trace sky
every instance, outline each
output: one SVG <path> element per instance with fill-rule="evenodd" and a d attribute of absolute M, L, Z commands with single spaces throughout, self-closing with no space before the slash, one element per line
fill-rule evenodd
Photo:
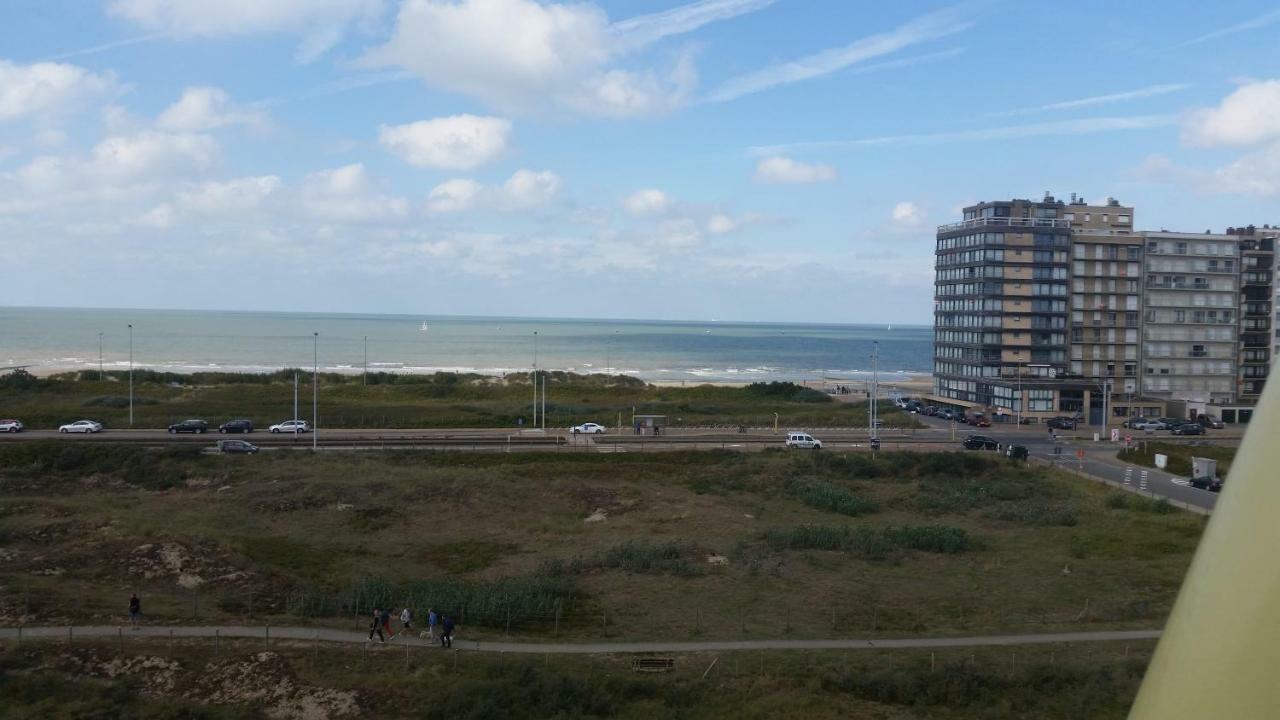
<path fill-rule="evenodd" d="M 6 0 L 0 38 L 0 304 L 22 305 L 902 324 L 931 322 L 934 230 L 975 201 L 1052 194 L 1134 205 L 1137 228 L 1196 231 L 1280 220 L 1280 4 L 1252 0 L 1038 3 L 1003 1 L 882 3 L 851 0 L 271 0 Z"/>

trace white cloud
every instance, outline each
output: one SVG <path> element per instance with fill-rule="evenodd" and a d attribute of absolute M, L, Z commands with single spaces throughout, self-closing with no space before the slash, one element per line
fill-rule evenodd
<path fill-rule="evenodd" d="M 1280 10 L 1273 10 L 1242 22 L 1201 35 L 1178 46 L 1184 47 L 1201 43 L 1243 32 L 1268 26 L 1280 22 Z"/>
<path fill-rule="evenodd" d="M 759 182 L 775 184 L 805 184 L 831 181 L 836 179 L 837 173 L 834 167 L 824 164 L 806 164 L 783 156 L 775 155 L 758 160 L 754 178 Z"/>
<path fill-rule="evenodd" d="M 511 125 L 506 119 L 463 114 L 395 126 L 380 126 L 379 141 L 383 147 L 412 166 L 460 170 L 471 169 L 492 161 L 506 151 Z"/>
<path fill-rule="evenodd" d="M 901 226 L 915 226 L 920 225 L 923 221 L 923 215 L 921 210 L 916 204 L 909 201 L 904 201 L 896 204 L 893 209 L 891 214 L 894 223 Z"/>
<path fill-rule="evenodd" d="M 470 211 L 476 207 L 481 196 L 486 188 L 480 183 L 467 179 L 452 179 L 439 184 L 430 191 L 427 200 L 427 211 L 432 214 L 440 214 Z"/>
<path fill-rule="evenodd" d="M 109 6 L 109 13 L 129 20 L 149 29 L 180 37 L 232 37 L 259 34 L 294 34 L 303 37 L 296 54 L 297 59 L 304 62 L 313 60 L 341 41 L 349 26 L 357 23 L 370 24 L 382 14 L 383 0 L 223 0 L 219 2 L 204 0 L 114 0 Z"/>
<path fill-rule="evenodd" d="M 227 92 L 215 87 L 187 87 L 180 99 L 163 111 L 157 119 L 157 126 L 166 130 L 175 131 L 202 132 L 233 125 L 244 125 L 260 128 L 266 126 L 267 116 L 259 111 L 239 107 L 232 102 Z"/>
<path fill-rule="evenodd" d="M 775 87 L 824 76 L 923 42 L 940 38 L 968 29 L 973 23 L 961 20 L 953 10 L 944 10 L 923 15 L 889 31 L 870 36 L 843 47 L 829 49 L 795 60 L 769 66 L 753 72 L 728 79 L 709 95 L 708 99 L 713 102 L 727 101 Z"/>
<path fill-rule="evenodd" d="M 1185 120 L 1183 139 L 1190 144 L 1202 146 L 1252 145 L 1280 138 L 1280 79 L 1255 82 L 1242 86 L 1230 94 L 1215 108 L 1202 108 L 1191 113 Z"/>
<path fill-rule="evenodd" d="M 145 227 L 161 230 L 168 229 L 172 227 L 176 219 L 176 214 L 172 206 L 166 203 L 156 206 L 143 214 L 136 219 L 135 224 Z"/>
<path fill-rule="evenodd" d="M 481 208 L 507 212 L 526 210 L 542 206 L 552 201 L 558 194 L 561 184 L 560 176 L 550 171 L 536 171 L 520 169 L 501 185 L 489 187 L 469 179 L 453 179 L 437 185 L 428 195 L 426 206 L 428 214 L 441 214 L 473 211 Z"/>
<path fill-rule="evenodd" d="M 177 196 L 179 205 L 184 209 L 201 213 L 214 214 L 250 211 L 256 209 L 281 187 L 280 177 L 272 175 L 239 178 L 221 182 L 208 182 L 179 192 Z"/>
<path fill-rule="evenodd" d="M 194 133 L 171 133 L 145 131 L 137 134 L 109 137 L 98 143 L 91 151 L 92 169 L 103 176 L 125 178 L 157 177 L 192 172 L 204 172 L 211 168 L 218 159 L 219 150 L 217 142 L 211 136 Z"/>
<path fill-rule="evenodd" d="M 67 109 L 112 92 L 116 87 L 115 77 L 111 73 L 95 74 L 75 65 L 61 63 L 45 62 L 23 65 L 0 59 L 0 122 Z"/>
<path fill-rule="evenodd" d="M 408 214 L 408 203 L 402 198 L 381 194 L 365 170 L 363 164 L 356 163 L 338 168 L 325 170 L 310 174 L 303 180 L 301 192 L 302 209 L 316 218 L 344 223 L 363 224 L 375 224 L 403 219 Z"/>
<path fill-rule="evenodd" d="M 625 199 L 623 204 L 625 209 L 631 214 L 636 216 L 659 215 L 666 213 L 673 205 L 671 198 L 661 190 L 655 189 L 642 189 L 634 193 Z"/>
<path fill-rule="evenodd" d="M 685 52 L 671 70 L 615 66 L 622 55 L 660 39 L 768 6 L 766 0 L 706 0 L 610 25 L 605 12 L 593 3 L 560 3 L 529 0 L 407 0 L 401 6 L 391 39 L 366 53 L 361 62 L 366 66 L 406 68 L 432 86 L 467 95 L 508 112 L 566 111 L 605 117 L 622 117 L 666 112 L 687 102 L 697 78 L 690 55 Z"/>
<path fill-rule="evenodd" d="M 1250 153 L 1246 154 L 1219 168 L 1209 169 L 1181 166 L 1165 156 L 1153 155 L 1146 158 L 1135 169 L 1134 173 L 1139 179 L 1150 182 L 1183 186 L 1205 195 L 1238 195 L 1265 198 L 1280 198 L 1280 141 Z"/>
<path fill-rule="evenodd" d="M 740 227 L 740 223 L 736 220 L 729 216 L 724 214 L 715 214 L 707 221 L 706 228 L 709 233 L 716 235 L 731 233 L 735 231 Z"/>
<path fill-rule="evenodd" d="M 1187 88 L 1187 84 L 1160 84 L 1128 91 L 1093 96 L 1051 103 L 1038 106 L 994 113 L 989 114 L 993 117 L 1003 117 L 1061 110 L 1066 110 L 1158 96 L 1181 91 Z"/>

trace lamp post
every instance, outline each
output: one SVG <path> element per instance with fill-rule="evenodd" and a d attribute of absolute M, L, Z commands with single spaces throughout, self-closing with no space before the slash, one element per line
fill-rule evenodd
<path fill-rule="evenodd" d="M 1019 362 L 1017 373 L 1017 404 L 1015 412 L 1016 423 L 1020 428 L 1021 422 L 1021 416 L 1024 403 L 1022 388 L 1022 379 L 1024 371 L 1024 364 Z"/>
<path fill-rule="evenodd" d="M 98 332 L 99 348 L 99 371 L 100 369 L 99 378 L 100 382 L 104 381 L 103 358 L 103 332 Z"/>
<path fill-rule="evenodd" d="M 367 386 L 367 367 L 368 363 L 367 342 L 367 335 L 363 337 L 364 355 L 362 377 L 362 385 Z"/>
<path fill-rule="evenodd" d="M 313 452 L 317 450 L 318 446 L 318 332 L 313 332 L 313 421 L 312 426 Z"/>
<path fill-rule="evenodd" d="M 128 326 L 129 332 L 129 426 L 132 428 L 134 421 L 133 384 L 133 327 L 130 323 Z"/>
<path fill-rule="evenodd" d="M 538 384 L 537 361 L 538 339 L 538 333 L 535 329 L 533 332 L 533 343 L 534 347 L 533 352 L 532 378 L 533 396 L 533 428 L 538 428 Z"/>

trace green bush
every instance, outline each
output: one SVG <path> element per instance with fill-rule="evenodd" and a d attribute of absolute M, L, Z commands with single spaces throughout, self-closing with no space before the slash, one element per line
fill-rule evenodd
<path fill-rule="evenodd" d="M 1148 498 L 1124 492 L 1116 492 L 1107 496 L 1105 503 L 1108 508 L 1128 510 L 1158 514 L 1169 514 L 1175 510 L 1166 498 Z"/>
<path fill-rule="evenodd" d="M 889 527 L 878 529 L 856 526 L 834 526 L 802 525 L 789 528 L 772 528 L 765 531 L 762 537 L 766 544 L 776 551 L 813 549 L 845 552 L 870 560 L 884 560 L 895 550 L 914 550 L 944 554 L 955 554 L 969 550 L 972 544 L 967 532 L 963 529 L 938 525 Z"/>
<path fill-rule="evenodd" d="M 989 518 L 1035 526 L 1075 526 L 1078 522 L 1078 512 L 1072 504 L 1037 501 L 1038 502 L 1021 503 L 1005 502 L 997 505 L 984 515 Z"/>
<path fill-rule="evenodd" d="M 701 568 L 696 563 L 696 549 L 693 544 L 684 542 L 651 543 L 646 541 L 630 540 L 589 558 L 578 557 L 568 561 L 557 559 L 544 561 L 539 567 L 538 576 L 559 577 L 578 575 L 595 570 L 608 569 L 640 574 L 666 574 L 685 576 L 700 574 Z"/>
<path fill-rule="evenodd" d="M 873 501 L 856 495 L 849 491 L 821 481 L 792 479 L 787 482 L 785 488 L 788 494 L 811 507 L 853 517 L 876 512 L 878 508 Z"/>

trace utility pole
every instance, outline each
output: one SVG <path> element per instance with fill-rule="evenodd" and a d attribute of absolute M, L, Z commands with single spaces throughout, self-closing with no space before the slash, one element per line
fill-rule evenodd
<path fill-rule="evenodd" d="M 541 428 L 545 430 L 546 399 L 546 373 L 541 374 L 542 390 L 541 423 Z"/>
<path fill-rule="evenodd" d="M 318 442 L 318 344 L 318 332 L 313 332 L 313 421 L 312 426 L 313 452 L 317 450 Z"/>
<path fill-rule="evenodd" d="M 1017 372 L 1018 372 L 1017 381 L 1017 408 L 1015 412 L 1017 426 L 1021 426 L 1021 417 L 1024 401 L 1023 399 L 1022 386 L 1023 364 L 1019 362 Z"/>
<path fill-rule="evenodd" d="M 103 358 L 103 332 L 98 332 L 99 348 L 99 371 L 100 369 L 99 378 L 100 382 L 104 381 Z"/>
<path fill-rule="evenodd" d="M 295 369 L 294 380 L 294 394 L 293 413 L 292 418 L 296 421 L 299 417 L 299 371 Z"/>
<path fill-rule="evenodd" d="M 367 335 L 363 337 L 364 347 L 364 354 L 362 378 L 362 385 L 367 386 L 367 367 L 368 363 L 367 342 Z"/>
<path fill-rule="evenodd" d="M 133 327 L 130 323 L 128 326 L 129 330 L 129 425 L 132 429 L 134 422 L 133 376 Z"/>
<path fill-rule="evenodd" d="M 873 341 L 872 368 L 871 396 L 869 402 L 870 426 L 869 431 L 869 435 L 872 440 L 878 439 L 878 410 L 877 406 L 878 390 L 878 341 Z"/>
<path fill-rule="evenodd" d="M 535 428 L 539 427 L 538 422 L 538 395 L 538 387 L 537 356 L 538 346 L 538 333 L 535 329 L 533 333 L 533 343 L 534 347 L 533 352 L 532 380 L 533 394 L 533 421 L 532 426 Z"/>

